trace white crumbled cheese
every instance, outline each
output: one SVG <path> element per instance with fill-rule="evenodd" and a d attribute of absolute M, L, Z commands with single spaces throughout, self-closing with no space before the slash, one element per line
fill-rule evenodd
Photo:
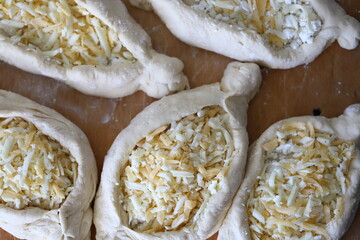
<path fill-rule="evenodd" d="M 17 117 L 15 118 L 0 118 L 0 204 L 16 209 L 23 209 L 27 207 L 37 207 L 48 210 L 59 208 L 73 188 L 74 183 L 77 177 L 77 164 L 68 150 L 61 146 L 58 142 L 43 134 L 31 123 Z"/>
<path fill-rule="evenodd" d="M 262 35 L 272 44 L 277 47 L 289 46 L 294 49 L 299 48 L 302 44 L 314 42 L 314 37 L 318 34 L 322 27 L 322 23 L 319 17 L 314 11 L 308 0 L 303 0 L 216 0 L 182 0 L 194 9 L 207 13 L 211 17 L 219 21 L 227 23 L 235 27 L 240 30 L 245 30 L 247 29 L 255 31 Z"/>
<path fill-rule="evenodd" d="M 232 159 L 234 149 L 232 137 L 228 130 L 228 116 L 218 105 L 205 108 L 194 114 L 188 116 L 177 122 L 162 126 L 151 133 L 139 142 L 130 154 L 129 159 L 120 180 L 120 201 L 129 218 L 129 224 L 133 230 L 149 233 L 176 230 L 189 223 L 197 220 L 209 198 L 218 192 L 222 184 L 222 180 L 226 175 Z"/>
<path fill-rule="evenodd" d="M 314 128 L 313 124 L 309 122 L 285 122 L 276 133 L 276 137 L 263 145 L 265 165 L 257 179 L 257 183 L 251 193 L 247 203 L 250 228 L 252 239 L 276 239 L 280 240 L 313 239 L 324 240 L 330 238 L 325 226 L 331 221 L 335 221 L 342 216 L 344 205 L 344 196 L 350 181 L 347 177 L 348 167 L 354 155 L 355 143 L 336 138 L 334 134 L 322 132 Z"/>
<path fill-rule="evenodd" d="M 80 65 L 111 65 L 118 62 L 125 61 L 133 62 L 137 60 L 134 57 L 121 43 L 121 36 L 99 19 L 82 7 L 81 7 L 73 0 L 18 0 L 16 1 L 0 1 L 0 40 L 10 39 L 15 44 L 28 50 L 35 51 L 39 54 L 46 56 L 50 60 L 57 64 L 69 67 Z"/>

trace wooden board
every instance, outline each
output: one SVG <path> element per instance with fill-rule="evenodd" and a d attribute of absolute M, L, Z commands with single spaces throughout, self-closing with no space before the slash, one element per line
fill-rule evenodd
<path fill-rule="evenodd" d="M 360 47 L 351 51 L 340 48 L 336 42 L 311 64 L 287 70 L 276 70 L 262 69 L 263 77 L 262 88 L 249 105 L 248 131 L 251 143 L 269 126 L 279 120 L 293 116 L 312 115 L 314 109 L 320 109 L 323 116 L 330 117 L 339 116 L 348 105 L 360 102 Z M 140 92 L 133 95 L 119 99 L 107 99 L 85 95 L 61 83 L 48 78 L 28 73 L 6 64 L 0 61 L 0 89 L 5 89 L 18 93 L 56 110 L 79 126 L 89 138 L 92 147 L 97 161 L 99 174 L 102 168 L 104 156 L 118 133 L 127 126 L 131 119 L 146 106 L 155 100 Z M 205 84 L 220 81 L 225 67 L 232 60 L 219 55 L 186 45 L 175 38 L 166 28 L 155 14 L 151 12 L 146 12 L 132 7 L 126 2 L 131 14 L 139 24 L 143 26 L 153 40 L 153 47 L 159 52 L 180 58 L 185 64 L 185 73 L 189 78 L 191 87 L 195 87 Z M 360 19 L 360 0 L 338 0 L 339 4 L 353 17 Z M 360 223 L 360 210 L 344 239 L 349 240 L 360 239 L 360 231 L 358 227 Z M 17 239 L 0 229 L 0 240 Z M 217 239 L 214 235 L 211 240 Z"/>

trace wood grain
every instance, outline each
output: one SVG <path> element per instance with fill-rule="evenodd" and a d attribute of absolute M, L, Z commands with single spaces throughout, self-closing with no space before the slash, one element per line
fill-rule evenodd
<path fill-rule="evenodd" d="M 276 70 L 262 69 L 263 81 L 261 89 L 249 105 L 248 130 L 251 143 L 268 127 L 276 121 L 293 116 L 312 115 L 314 109 L 320 109 L 323 116 L 330 117 L 339 116 L 348 105 L 360 102 L 360 48 L 350 51 L 340 48 L 336 42 L 311 64 L 287 70 Z M 18 93 L 46 106 L 53 108 L 75 123 L 85 132 L 89 139 L 97 161 L 99 174 L 102 168 L 104 156 L 118 133 L 125 127 L 135 115 L 154 100 L 141 92 L 119 99 L 107 99 L 85 95 L 61 83 L 48 78 L 24 72 L 0 61 L 0 88 Z M 225 57 L 203 50 L 186 45 L 175 38 L 166 28 L 154 13 L 133 8 L 126 2 L 131 14 L 139 24 L 143 26 L 152 38 L 153 46 L 157 51 L 180 58 L 185 64 L 185 73 L 189 78 L 191 87 L 195 87 L 205 84 L 220 81 L 225 67 L 231 60 Z M 360 0 L 341 0 L 337 1 L 348 13 L 360 20 Z M 360 223 L 360 212 L 359 210 L 344 240 L 355 240 L 360 239 L 360 231 L 357 227 Z M 0 229 L 0 240 L 6 240 L 17 239 Z M 210 239 L 215 240 L 216 236 Z"/>

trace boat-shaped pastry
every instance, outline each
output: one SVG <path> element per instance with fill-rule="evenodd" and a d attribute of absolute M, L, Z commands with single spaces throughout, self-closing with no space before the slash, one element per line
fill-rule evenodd
<path fill-rule="evenodd" d="M 148 9 L 153 8 L 174 35 L 186 43 L 218 53 L 240 61 L 256 62 L 261 65 L 273 68 L 285 69 L 312 62 L 320 53 L 336 39 L 342 48 L 353 49 L 358 45 L 360 35 L 360 23 L 355 19 L 347 15 L 343 9 L 333 0 L 169 0 L 165 1 L 151 0 L 131 0 L 132 4 Z"/>
<path fill-rule="evenodd" d="M 0 59 L 26 71 L 51 77 L 59 80 L 87 94 L 113 98 L 129 95 L 138 90 L 142 90 L 152 97 L 161 97 L 175 91 L 184 89 L 187 85 L 187 78 L 182 74 L 183 64 L 180 60 L 160 54 L 151 48 L 151 40 L 142 28 L 131 18 L 125 6 L 121 1 L 83 0 L 33 0 L 0 1 Z"/>
<path fill-rule="evenodd" d="M 0 227 L 18 238 L 31 240 L 90 239 L 90 232 L 93 214 L 90 204 L 95 194 L 97 179 L 97 171 L 95 160 L 87 138 L 81 130 L 68 120 L 55 111 L 40 105 L 14 93 L 0 90 Z"/>
<path fill-rule="evenodd" d="M 245 239 L 249 240 L 264 239 L 300 239 L 337 240 L 341 238 L 349 227 L 356 212 L 359 199 L 360 173 L 359 139 L 360 135 L 360 104 L 348 106 L 343 115 L 336 118 L 314 117 L 310 116 L 291 118 L 276 123 L 268 128 L 250 148 L 245 178 L 235 198 L 227 216 L 219 232 L 219 239 Z"/>
<path fill-rule="evenodd" d="M 128 126 L 118 135 L 105 159 L 100 185 L 95 202 L 94 220 L 98 239 L 206 239 L 217 231 L 243 178 L 246 160 L 248 141 L 246 127 L 248 103 L 259 87 L 261 78 L 259 67 L 255 64 L 244 64 L 235 62 L 228 65 L 221 83 L 206 85 L 165 97 L 151 104 L 135 117 Z"/>

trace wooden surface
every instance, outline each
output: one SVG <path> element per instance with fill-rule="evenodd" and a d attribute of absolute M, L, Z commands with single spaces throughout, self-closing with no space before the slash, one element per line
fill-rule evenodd
<path fill-rule="evenodd" d="M 312 115 L 314 109 L 320 109 L 323 116 L 330 117 L 339 116 L 348 105 L 360 102 L 360 47 L 351 51 L 340 48 L 338 44 L 334 43 L 311 64 L 288 70 L 276 70 L 262 69 L 263 77 L 262 87 L 250 104 L 248 114 L 248 130 L 251 143 L 269 126 L 279 120 L 290 117 L 304 115 Z M 127 126 L 131 119 L 147 105 L 155 100 L 140 92 L 121 99 L 109 99 L 87 96 L 57 81 L 25 72 L 0 61 L 0 88 L 18 93 L 46 106 L 53 108 L 78 125 L 88 136 L 98 164 L 99 175 L 101 172 L 104 156 L 118 133 Z M 173 37 L 154 13 L 148 12 L 133 8 L 127 4 L 130 12 L 137 22 L 144 27 L 153 40 L 153 47 L 159 52 L 180 58 L 185 64 L 185 73 L 189 78 L 191 87 L 195 87 L 205 84 L 220 81 L 225 67 L 231 60 L 225 57 L 186 45 Z M 352 16 L 360 20 L 360 0 L 339 0 L 339 4 Z M 344 240 L 360 240 L 360 210 L 357 215 Z M 0 229 L 0 240 L 16 239 Z M 217 239 L 214 235 L 211 240 Z"/>

